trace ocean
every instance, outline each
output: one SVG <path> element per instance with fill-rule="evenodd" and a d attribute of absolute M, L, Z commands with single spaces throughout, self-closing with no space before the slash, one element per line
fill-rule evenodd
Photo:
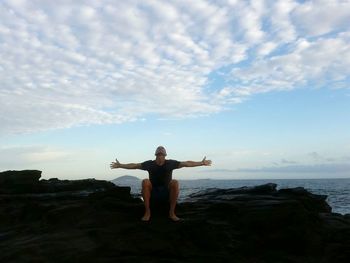
<path fill-rule="evenodd" d="M 210 179 L 188 180 L 179 180 L 180 186 L 180 191 L 179 202 L 183 201 L 192 193 L 209 188 L 235 188 L 245 186 L 252 186 L 270 183 L 277 183 L 277 189 L 285 188 L 302 187 L 315 194 L 327 195 L 327 202 L 332 208 L 332 212 L 343 214 L 350 214 L 350 178 L 340 179 L 270 179 L 248 180 L 218 180 Z M 118 185 L 127 185 L 131 187 L 131 194 L 140 195 L 141 187 L 141 181 L 137 182 L 129 182 L 125 184 L 121 183 Z"/>

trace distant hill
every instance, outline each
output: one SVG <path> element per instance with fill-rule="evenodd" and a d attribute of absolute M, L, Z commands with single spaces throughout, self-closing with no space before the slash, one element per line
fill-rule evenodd
<path fill-rule="evenodd" d="M 142 180 L 135 176 L 125 175 L 126 176 L 121 176 L 115 179 L 114 179 L 110 181 L 117 185 L 129 185 L 140 184 Z"/>

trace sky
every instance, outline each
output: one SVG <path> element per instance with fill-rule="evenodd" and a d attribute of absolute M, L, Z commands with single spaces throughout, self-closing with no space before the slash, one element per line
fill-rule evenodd
<path fill-rule="evenodd" d="M 109 164 L 117 158 L 122 163 L 137 163 L 152 159 L 157 146 L 162 145 L 168 150 L 168 159 L 200 161 L 205 156 L 213 162 L 211 167 L 184 168 L 174 171 L 173 177 L 180 179 L 210 178 L 217 179 L 324 178 L 350 178 L 350 0 L 280 1 L 207 0 L 137 1 L 98 1 L 0 0 L 0 171 L 9 170 L 38 169 L 43 171 L 42 178 L 78 179 L 91 178 L 110 180 L 125 174 L 146 178 L 146 172 L 138 170 L 109 169 Z"/>

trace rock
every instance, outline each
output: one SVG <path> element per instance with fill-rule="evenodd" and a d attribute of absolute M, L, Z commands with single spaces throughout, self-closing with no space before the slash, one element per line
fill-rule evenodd
<path fill-rule="evenodd" d="M 126 175 L 125 176 L 121 176 L 111 181 L 113 183 L 118 186 L 127 186 L 131 187 L 131 191 L 135 197 L 140 197 L 141 189 L 141 179 L 138 178 L 138 177 Z"/>
<path fill-rule="evenodd" d="M 0 262 L 138 262 L 262 262 L 308 262 L 337 263 L 349 262 L 350 240 L 350 224 L 348 216 L 332 213 L 323 196 L 314 195 L 302 188 L 284 189 L 276 190 L 276 184 L 268 184 L 255 187 L 244 187 L 232 189 L 211 189 L 194 194 L 184 202 L 178 204 L 177 213 L 184 220 L 175 223 L 168 220 L 167 210 L 160 212 L 152 211 L 152 218 L 150 224 L 139 221 L 145 209 L 141 200 L 130 195 L 130 187 L 121 187 L 92 181 L 93 189 L 98 185 L 106 188 L 97 190 L 87 195 L 80 195 L 73 198 L 68 192 L 56 192 L 61 195 L 43 193 L 31 194 L 0 194 Z M 63 185 L 71 185 L 75 183 L 53 179 L 44 181 L 44 184 Z M 87 180 L 78 186 L 80 190 L 91 187 Z M 66 188 L 52 187 L 50 191 Z"/>
<path fill-rule="evenodd" d="M 313 194 L 309 192 L 305 189 L 301 187 L 295 187 L 297 188 L 280 189 L 278 192 L 280 196 L 285 196 L 283 197 L 288 198 L 292 197 L 298 200 L 309 210 L 313 210 L 316 212 L 323 212 L 330 213 L 332 209 L 331 208 L 326 201 L 327 197 L 326 195 L 319 195 Z"/>
<path fill-rule="evenodd" d="M 136 200 L 131 196 L 130 191 L 130 187 L 126 187 L 114 186 L 114 187 L 104 191 L 100 192 L 96 192 L 89 195 L 89 199 L 93 199 L 98 200 L 104 198 L 118 198 L 118 199 L 131 201 Z"/>
<path fill-rule="evenodd" d="M 24 170 L 20 171 L 8 171 L 0 172 L 0 184 L 3 185 L 9 185 L 28 184 L 33 184 L 38 182 L 41 176 L 42 171 L 34 170 Z"/>
<path fill-rule="evenodd" d="M 21 171 L 8 171 L 0 172 L 0 193 L 12 193 L 16 192 L 20 193 L 25 192 L 30 192 L 35 191 L 37 185 L 38 185 L 40 177 L 42 172 L 37 170 L 23 170 Z"/>
<path fill-rule="evenodd" d="M 39 183 L 37 192 L 44 193 L 52 193 L 68 191 L 94 191 L 98 190 L 111 189 L 115 187 L 113 183 L 103 180 L 90 179 L 76 180 L 59 180 L 56 178 L 51 178 L 53 179 L 45 180 L 41 180 Z"/>
<path fill-rule="evenodd" d="M 186 200 L 188 201 L 198 200 L 196 199 L 204 200 L 228 200 L 232 198 L 236 197 L 240 195 L 247 195 L 272 194 L 276 192 L 276 189 L 277 185 L 273 183 L 269 183 L 262 185 L 258 186 L 246 187 L 246 186 L 238 188 L 224 189 L 211 188 L 200 191 L 189 195 L 189 199 Z"/>
<path fill-rule="evenodd" d="M 42 172 L 37 170 L 24 170 L 22 171 L 6 171 L 0 173 L 0 193 L 7 194 L 14 194 L 47 193 L 71 192 L 75 191 L 76 192 L 80 191 L 83 192 L 92 192 L 100 190 L 109 189 L 114 188 L 115 185 L 111 182 L 103 180 L 88 179 L 78 180 L 60 180 L 56 178 L 52 178 L 48 180 L 43 179 L 39 181 Z"/>

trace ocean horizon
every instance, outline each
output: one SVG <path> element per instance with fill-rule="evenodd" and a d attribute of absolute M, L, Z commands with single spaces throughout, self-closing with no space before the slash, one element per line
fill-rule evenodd
<path fill-rule="evenodd" d="M 254 186 L 269 183 L 277 183 L 277 189 L 300 187 L 302 187 L 314 194 L 327 195 L 327 199 L 326 200 L 332 208 L 332 212 L 343 214 L 350 214 L 350 178 L 332 178 L 310 179 L 213 179 L 209 178 L 207 179 L 193 179 L 189 180 L 185 179 L 179 179 L 180 189 L 179 202 L 185 201 L 188 196 L 193 193 L 210 188 L 220 188 L 224 189 L 231 188 L 236 188 L 246 186 Z M 127 176 L 128 179 L 118 181 L 118 178 L 111 181 L 118 185 L 123 186 L 131 186 L 131 193 L 137 196 L 141 196 L 141 178 Z"/>

